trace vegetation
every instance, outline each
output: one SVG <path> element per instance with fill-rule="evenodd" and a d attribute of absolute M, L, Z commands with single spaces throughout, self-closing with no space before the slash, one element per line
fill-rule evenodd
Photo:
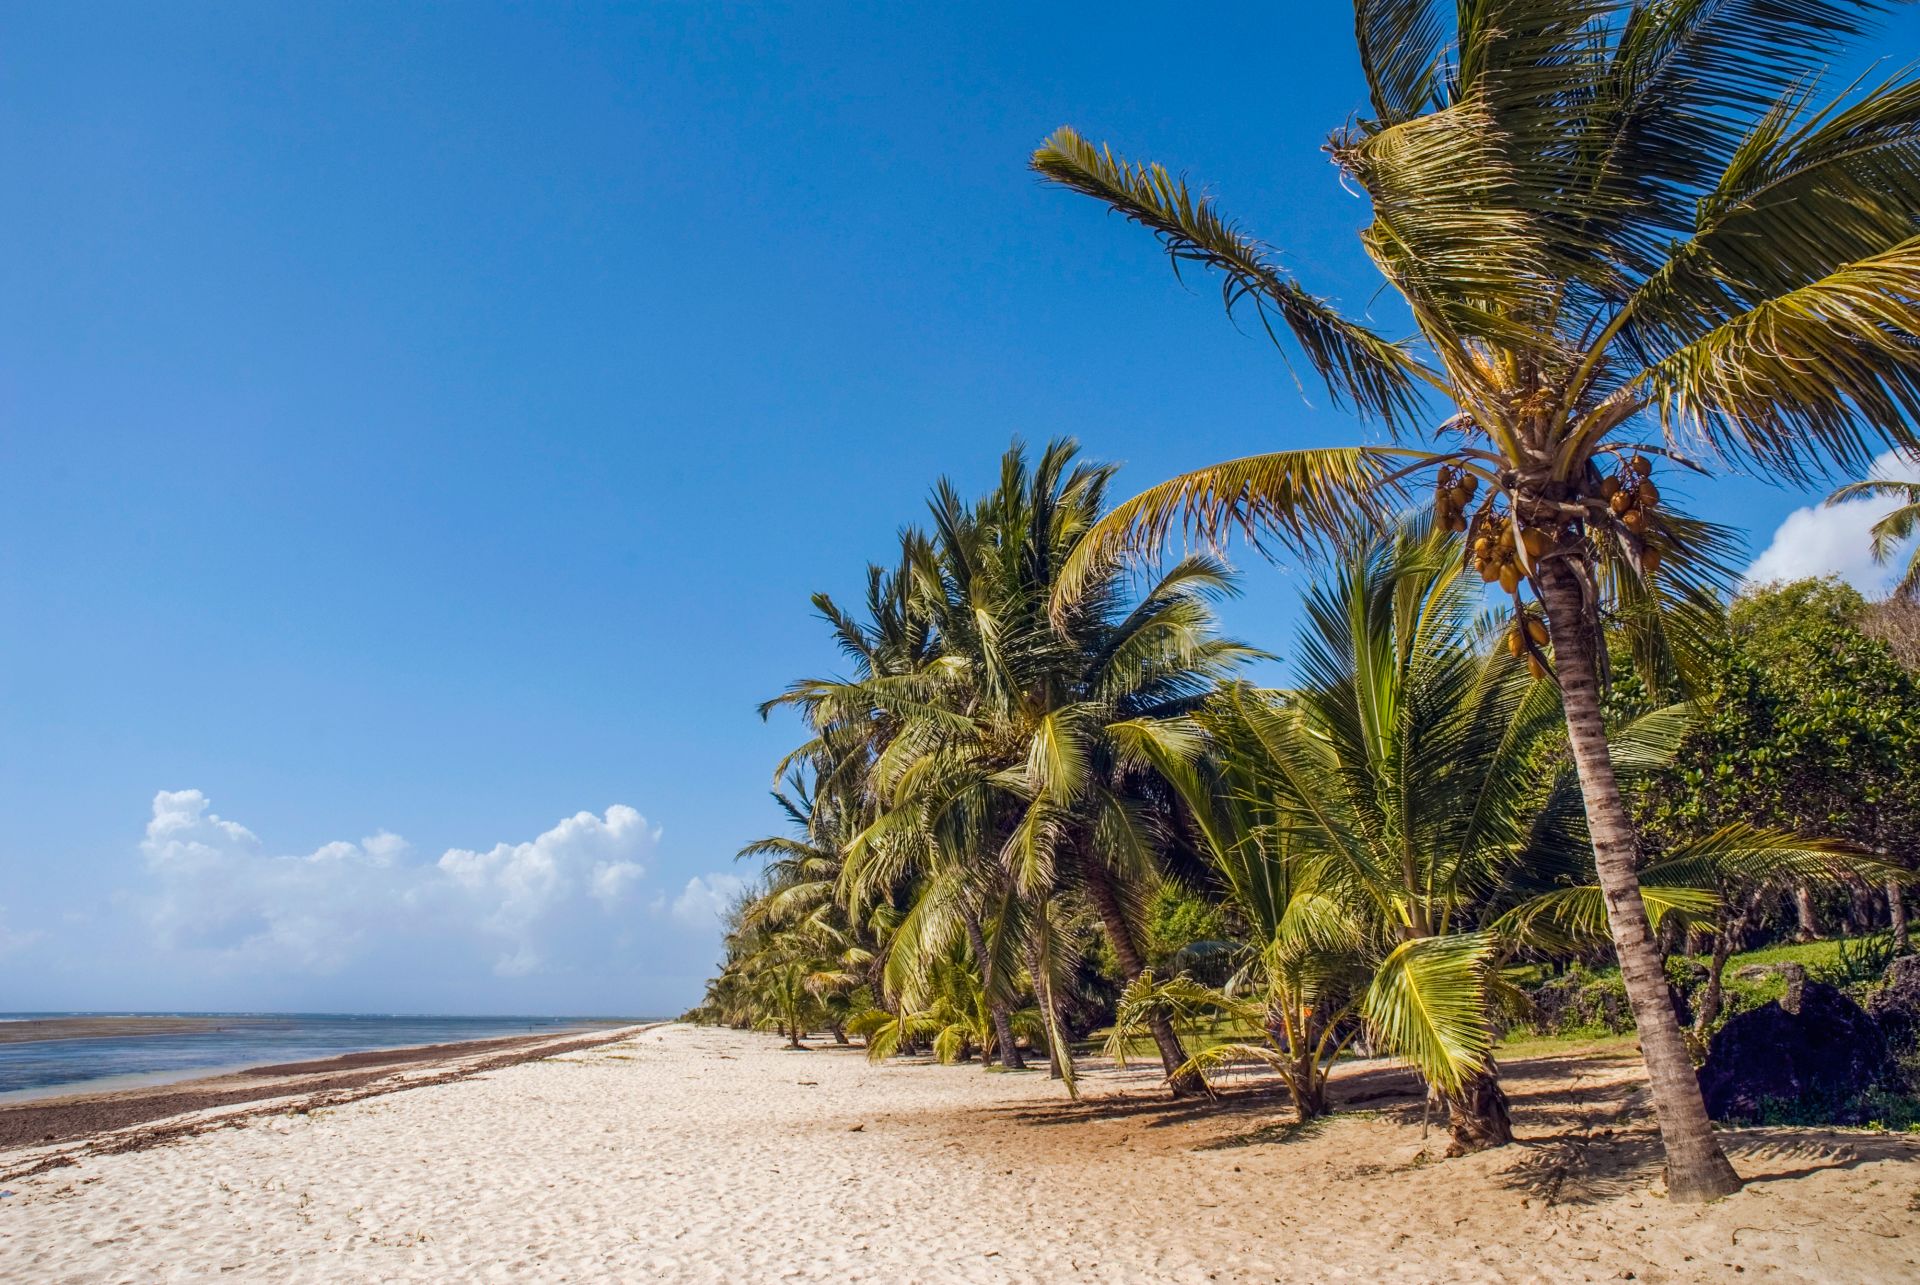
<path fill-rule="evenodd" d="M 1614 945 L 1646 1057 L 1674 1199 L 1711 1199 L 1740 1185 L 1713 1137 L 1638 885 L 1639 846 L 1609 755 L 1603 705 L 1609 625 L 1658 692 L 1686 681 L 1721 568 L 1721 533 L 1670 508 L 1649 457 L 1704 469 L 1693 457 L 1745 463 L 1794 482 L 1863 467 L 1882 444 L 1913 448 L 1920 378 L 1912 337 L 1920 328 L 1920 81 L 1905 73 L 1821 100 L 1817 80 L 1826 58 L 1869 25 L 1871 5 L 1508 0 L 1456 8 L 1421 0 L 1356 0 L 1356 32 L 1372 108 L 1328 144 L 1343 177 L 1372 203 L 1363 246 L 1408 307 L 1413 335 L 1395 341 L 1337 312 L 1284 272 L 1273 254 L 1159 165 L 1132 165 L 1062 128 L 1032 158 L 1043 177 L 1093 197 L 1153 231 L 1174 261 L 1219 271 L 1229 309 L 1250 303 L 1271 333 L 1287 333 L 1336 398 L 1388 429 L 1393 444 L 1275 452 L 1176 477 L 1122 505 L 1091 533 L 1063 576 L 1056 609 L 1070 610 L 1081 576 L 1123 549 L 1155 546 L 1176 525 L 1214 541 L 1236 530 L 1298 546 L 1348 542 L 1356 521 L 1380 523 L 1421 474 L 1432 480 L 1436 521 L 1466 535 L 1474 569 L 1511 597 L 1520 648 L 1557 681 Z M 1526 594 L 1544 610 L 1546 642 L 1522 622 Z"/>
<path fill-rule="evenodd" d="M 1109 507 L 1110 468 L 1081 461 L 1070 441 L 1005 456 L 996 488 L 972 502 L 945 481 L 888 566 L 871 568 L 864 618 L 815 598 L 853 672 L 799 682 L 768 705 L 801 715 L 809 737 L 774 773 L 797 834 L 751 845 L 767 874 L 731 917 L 726 956 L 701 1017 L 866 1039 L 872 1057 L 915 1052 L 1019 1068 L 1030 1050 L 1076 1093 L 1076 1041 L 1104 1025 L 1115 1058 L 1150 1043 L 1174 1094 L 1206 1094 L 1217 1069 L 1252 1062 L 1278 1073 L 1302 1122 L 1326 1112 L 1329 1069 L 1355 1047 L 1406 1059 L 1447 1106 L 1455 1152 L 1511 1139 L 1494 1053 L 1501 1034 L 1534 1026 L 1583 1037 L 1632 1028 L 1646 1061 L 1675 1200 L 1707 1200 L 1740 1185 L 1712 1133 L 1694 1070 L 1705 1036 L 1750 997 L 1730 957 L 1783 926 L 1749 907 L 1869 891 L 1855 917 L 1890 914 L 1886 950 L 1852 947 L 1836 967 L 1863 972 L 1902 949 L 1913 775 L 1912 677 L 1889 642 L 1904 620 L 1817 584 L 1728 598 L 1732 534 L 1676 510 L 1655 467 L 1745 463 L 1794 482 L 1861 467 L 1883 443 L 1911 449 L 1920 396 L 1920 82 L 1904 75 L 1818 102 L 1813 73 L 1867 22 L 1864 6 L 1826 4 L 1359 1 L 1357 26 L 1372 112 L 1332 138 L 1333 159 L 1373 205 L 1363 245 L 1406 305 L 1412 333 L 1393 340 L 1334 312 L 1182 180 L 1059 131 L 1032 158 L 1036 171 L 1151 228 L 1175 262 L 1220 272 L 1229 310 L 1250 304 L 1275 339 L 1287 334 L 1336 397 L 1388 431 L 1389 444 L 1275 452 L 1196 471 Z M 1218 634 L 1211 606 L 1233 583 L 1213 553 L 1189 555 L 1140 585 L 1129 569 L 1179 527 L 1216 550 L 1230 535 L 1324 559 L 1285 691 L 1247 681 L 1260 652 Z M 1432 482 L 1431 508 L 1415 509 L 1414 478 Z"/>
<path fill-rule="evenodd" d="M 1032 465 L 1018 446 L 1005 457 L 997 489 L 971 504 L 948 482 L 934 490 L 931 532 L 905 531 L 895 567 L 871 570 L 864 620 L 815 598 L 855 673 L 797 683 L 768 707 L 800 710 L 813 736 L 780 764 L 777 799 L 795 828 L 742 851 L 764 862 L 761 883 L 731 914 L 727 959 L 698 1017 L 778 1030 L 797 1048 L 808 1029 L 864 1041 L 872 1058 L 914 1053 L 1016 1069 L 1041 1050 L 1072 1093 L 1084 1035 L 1104 1026 L 1109 1057 L 1156 1053 L 1174 1093 L 1205 1093 L 1217 1071 L 1258 1064 L 1278 1074 L 1303 1122 L 1327 1113 L 1330 1068 L 1356 1047 L 1409 1060 L 1446 1104 L 1454 1152 L 1504 1144 L 1512 1135 L 1493 1053 L 1499 1037 L 1518 1029 L 1587 1036 L 1635 1028 L 1619 970 L 1608 971 L 1604 904 L 1554 681 L 1537 673 L 1463 568 L 1463 538 L 1420 514 L 1357 544 L 1308 592 L 1290 690 L 1259 689 L 1239 674 L 1259 653 L 1217 635 L 1208 599 L 1232 588 L 1219 563 L 1189 558 L 1131 595 L 1117 559 L 1066 628 L 1049 615 L 1055 572 L 1099 518 L 1108 470 L 1080 462 L 1071 443 L 1055 443 Z M 1727 890 L 1784 878 L 1826 886 L 1884 868 L 1853 847 L 1783 829 L 1717 824 L 1706 813 L 1638 872 L 1650 921 L 1726 940 Z M 1720 726 L 1686 706 L 1651 707 L 1624 683 L 1612 707 L 1612 765 L 1636 801 L 1655 800 Z M 1745 603 L 1721 620 L 1719 648 L 1730 653 Z M 1743 980 L 1725 1013 L 1748 1007 Z"/>

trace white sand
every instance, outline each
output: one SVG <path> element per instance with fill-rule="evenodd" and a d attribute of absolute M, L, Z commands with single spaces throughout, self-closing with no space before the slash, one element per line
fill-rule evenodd
<path fill-rule="evenodd" d="M 1423 1160 L 1417 1112 L 1348 1116 L 1292 1141 L 1275 1140 L 1276 1100 L 1236 1097 L 1203 1112 L 1166 1103 L 1145 1071 L 1091 1073 L 1092 1103 L 1072 1108 L 1042 1075 L 983 1074 L 977 1067 L 869 1066 L 856 1051 L 787 1052 L 765 1036 L 670 1027 L 600 1048 L 296 1117 L 278 1117 L 0 1184 L 0 1281 L 419 1280 L 423 1281 L 884 1279 L 923 1281 L 1551 1280 L 1888 1281 L 1920 1279 L 1920 1141 L 1853 1134 L 1750 1131 L 1730 1135 L 1743 1173 L 1781 1176 L 1708 1208 L 1674 1208 L 1648 1192 L 1655 1175 L 1630 1065 L 1554 1063 L 1508 1068 L 1521 1132 L 1535 1142 L 1457 1161 Z M 1597 1130 L 1614 1114 L 1628 1126 L 1607 1136 Z"/>

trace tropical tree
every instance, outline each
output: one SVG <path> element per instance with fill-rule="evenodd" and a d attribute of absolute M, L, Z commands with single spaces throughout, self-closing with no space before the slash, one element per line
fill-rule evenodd
<path fill-rule="evenodd" d="M 964 943 L 957 943 L 944 954 L 921 968 L 917 991 L 904 995 L 897 1017 L 889 1022 L 869 1021 L 868 1053 L 873 1061 L 883 1060 L 910 1044 L 926 1043 L 937 1062 L 947 1065 L 980 1053 L 983 1067 L 991 1067 L 990 1051 L 1000 1037 L 978 969 Z M 1037 1010 L 1027 1007 L 1010 1014 L 1010 1030 L 1037 1041 L 1042 1034 Z"/>
<path fill-rule="evenodd" d="M 1903 885 L 1920 859 L 1920 681 L 1897 661 L 1887 644 L 1865 631 L 1870 605 L 1852 588 L 1832 579 L 1751 587 L 1734 600 L 1701 691 L 1702 714 L 1671 762 L 1631 796 L 1648 836 L 1661 852 L 1723 826 L 1746 822 L 1805 836 L 1836 839 L 1879 855 L 1885 863 L 1874 881 L 1882 888 L 1897 948 L 1909 946 Z M 1833 885 L 1825 876 L 1798 885 L 1784 884 L 1770 872 L 1764 880 L 1739 880 L 1715 950 L 1716 971 L 1747 921 L 1765 908 L 1758 895 L 1793 892 L 1803 932 L 1812 930 L 1810 888 Z M 1616 703 L 1631 703 L 1637 686 L 1631 679 L 1618 686 Z M 1869 886 L 1861 871 L 1851 871 L 1852 891 L 1865 897 Z"/>
<path fill-rule="evenodd" d="M 1920 528 L 1920 482 L 1871 478 L 1842 485 L 1825 502 L 1830 505 L 1861 499 L 1891 499 L 1897 506 L 1874 523 L 1869 532 L 1871 557 L 1877 565 L 1887 565 Z M 1907 566 L 1892 591 L 1893 597 L 1920 602 L 1920 544 L 1909 553 Z"/>
<path fill-rule="evenodd" d="M 1306 597 L 1306 624 L 1295 650 L 1302 681 L 1280 699 L 1238 688 L 1220 697 L 1200 720 L 1233 793 L 1269 810 L 1263 868 L 1243 871 L 1247 852 L 1223 853 L 1217 835 L 1234 829 L 1205 800 L 1222 792 L 1167 764 L 1161 769 L 1185 785 L 1234 898 L 1285 958 L 1300 948 L 1280 945 L 1310 928 L 1304 967 L 1324 967 L 1325 948 L 1339 941 L 1366 961 L 1368 985 L 1355 999 L 1378 1044 L 1411 1059 L 1448 1102 L 1455 1154 L 1503 1144 L 1513 1137 L 1492 1054 L 1495 938 L 1484 930 L 1504 888 L 1569 864 L 1568 849 L 1585 839 L 1562 810 L 1547 808 L 1544 762 L 1562 727 L 1556 692 L 1509 646 L 1489 646 L 1479 588 L 1462 574 L 1459 538 L 1417 521 L 1360 544 Z M 1278 888 L 1292 895 L 1278 920 L 1263 901 Z"/>
<path fill-rule="evenodd" d="M 1107 1054 L 1124 1064 L 1128 1045 L 1158 1017 L 1173 1021 L 1222 1020 L 1260 1032 L 1263 1042 L 1223 1041 L 1193 1054 L 1186 1067 L 1199 1076 L 1248 1062 L 1265 1065 L 1280 1076 L 1301 1123 L 1327 1113 L 1326 1081 L 1333 1063 L 1359 1031 L 1352 1012 L 1366 983 L 1364 922 L 1333 889 L 1325 864 L 1308 843 L 1298 842 L 1255 768 L 1257 739 L 1236 712 L 1238 693 L 1220 697 L 1187 728 L 1138 728 L 1134 748 L 1173 780 L 1199 829 L 1225 898 L 1243 928 L 1243 940 L 1233 946 L 1237 966 L 1223 987 L 1208 987 L 1182 971 L 1161 980 L 1150 969 L 1129 983 L 1118 1000 Z"/>
<path fill-rule="evenodd" d="M 1275 452 L 1177 477 L 1121 506 L 1093 532 L 1059 580 L 1059 610 L 1069 610 L 1082 577 L 1122 548 L 1157 545 L 1175 525 L 1214 540 L 1236 529 L 1307 548 L 1398 507 L 1415 475 L 1433 480 L 1437 517 L 1467 535 L 1477 570 L 1515 597 L 1530 591 L 1543 607 L 1551 646 L 1526 645 L 1557 681 L 1613 938 L 1640 1035 L 1675 1200 L 1708 1200 L 1740 1185 L 1712 1133 L 1636 882 L 1637 844 L 1610 760 L 1602 714 L 1605 620 L 1612 614 L 1645 662 L 1665 643 L 1684 655 L 1686 606 L 1706 598 L 1717 559 L 1704 531 L 1663 504 L 1649 458 L 1741 461 L 1793 482 L 1861 468 L 1884 443 L 1912 449 L 1920 399 L 1920 80 L 1904 73 L 1821 102 L 1814 83 L 1826 59 L 1870 26 L 1873 6 L 1825 0 L 1497 0 L 1455 7 L 1430 0 L 1356 0 L 1356 32 L 1372 109 L 1331 138 L 1333 160 L 1372 205 L 1362 245 L 1408 306 L 1414 335 L 1396 342 L 1341 314 L 1286 273 L 1273 253 L 1160 166 L 1131 165 L 1062 128 L 1032 158 L 1041 176 L 1092 196 L 1156 233 L 1175 262 L 1219 271 L 1228 308 L 1250 304 L 1272 334 L 1288 333 L 1336 399 L 1387 428 L 1392 444 Z"/>
<path fill-rule="evenodd" d="M 901 730 L 873 768 L 874 789 L 888 807 L 848 849 L 853 882 L 884 883 L 917 859 L 932 873 L 895 941 L 919 943 L 922 958 L 936 958 L 971 906 L 995 923 L 1000 944 L 1021 946 L 1061 1072 L 1070 1076 L 1057 990 L 1072 954 L 1074 907 L 1085 907 L 1098 921 L 1127 981 L 1145 970 L 1144 926 L 1164 874 L 1166 784 L 1114 740 L 1114 727 L 1175 718 L 1193 711 L 1236 666 L 1257 653 L 1217 635 L 1208 599 L 1230 587 L 1224 567 L 1209 557 L 1186 558 L 1135 596 L 1119 560 L 1085 571 L 1072 607 L 1052 613 L 1056 579 L 1074 547 L 1102 513 L 1112 468 L 1078 462 L 1074 443 L 1056 440 L 1031 464 L 1018 445 L 1003 459 L 1000 486 L 976 505 L 943 482 L 932 501 L 932 539 L 918 574 L 943 652 L 930 685 L 891 705 Z M 1174 1092 L 1201 1091 L 1172 1024 L 1156 1018 L 1151 1027 Z M 996 945 L 983 941 L 975 951 L 991 960 Z"/>

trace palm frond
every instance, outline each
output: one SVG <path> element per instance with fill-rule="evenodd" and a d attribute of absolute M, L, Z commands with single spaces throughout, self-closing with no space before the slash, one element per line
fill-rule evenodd
<path fill-rule="evenodd" d="M 1287 329 L 1337 402 L 1349 402 L 1359 411 L 1393 425 L 1413 425 L 1421 413 L 1416 388 L 1418 365 L 1404 349 L 1340 315 L 1324 301 L 1311 295 L 1276 265 L 1272 251 L 1222 218 L 1211 199 L 1193 195 L 1185 182 L 1158 165 L 1132 165 L 1062 126 L 1034 153 L 1030 167 L 1049 180 L 1093 197 L 1156 233 L 1176 267 L 1189 262 L 1222 272 L 1224 301 L 1229 312 L 1250 299 L 1270 336 L 1275 318 Z"/>
<path fill-rule="evenodd" d="M 1382 525 L 1404 502 L 1406 492 L 1399 479 L 1409 463 L 1437 463 L 1442 457 L 1407 448 L 1355 447 L 1286 451 L 1248 457 L 1189 473 L 1143 492 L 1113 509 L 1083 536 L 1058 576 L 1052 606 L 1057 617 L 1077 599 L 1090 581 L 1121 557 L 1159 548 L 1176 528 L 1216 549 L 1230 533 L 1240 532 L 1257 548 L 1270 536 L 1298 549 L 1348 541 L 1367 527 Z"/>
<path fill-rule="evenodd" d="M 1428 1080 L 1444 1089 L 1456 1088 L 1466 1078 L 1485 1069 L 1491 1049 L 1491 1033 L 1487 1018 L 1486 964 L 1494 945 L 1491 933 L 1478 932 L 1451 936 L 1415 938 L 1402 943 L 1382 962 L 1363 1001 L 1362 1012 L 1381 1045 L 1414 1064 Z"/>

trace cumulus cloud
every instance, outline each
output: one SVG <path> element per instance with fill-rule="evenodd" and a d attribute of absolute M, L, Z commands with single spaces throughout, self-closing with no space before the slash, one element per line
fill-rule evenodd
<path fill-rule="evenodd" d="M 407 840 L 383 830 L 356 842 L 336 839 L 306 854 L 274 855 L 248 827 L 219 816 L 199 789 L 156 793 L 141 850 L 155 889 L 136 899 L 158 944 L 169 949 L 208 953 L 228 963 L 324 974 L 338 970 L 383 942 L 490 958 L 495 974 L 519 978 L 583 953 L 594 921 L 629 912 L 660 834 L 632 807 L 615 804 L 602 815 L 580 811 L 527 842 L 497 844 L 487 849 L 450 848 L 433 861 L 414 860 Z"/>
<path fill-rule="evenodd" d="M 690 878 L 683 891 L 672 903 L 671 912 L 675 918 L 690 926 L 708 926 L 717 921 L 745 886 L 744 880 L 731 874 L 714 873 Z"/>
<path fill-rule="evenodd" d="M 1746 579 L 1753 584 L 1834 575 L 1869 593 L 1884 591 L 1894 582 L 1905 556 L 1904 551 L 1885 567 L 1874 565 L 1869 552 L 1869 528 L 1897 506 L 1894 500 L 1877 498 L 1852 501 L 1831 507 L 1820 505 L 1798 508 L 1784 519 L 1767 547 L 1746 571 Z M 1891 450 L 1876 458 L 1870 475 L 1882 479 L 1920 482 L 1920 461 Z"/>

